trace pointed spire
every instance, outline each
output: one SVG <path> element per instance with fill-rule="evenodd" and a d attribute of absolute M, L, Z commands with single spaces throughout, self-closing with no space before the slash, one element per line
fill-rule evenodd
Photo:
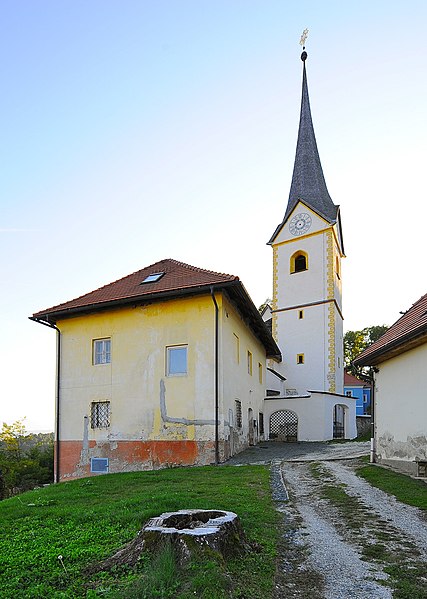
<path fill-rule="evenodd" d="M 301 55 L 303 66 L 302 96 L 299 128 L 295 160 L 289 198 L 284 220 L 285 221 L 298 202 L 302 200 L 317 212 L 331 222 L 336 220 L 338 207 L 334 205 L 328 192 L 320 160 L 312 121 L 309 98 L 305 62 L 308 54 L 304 50 Z"/>

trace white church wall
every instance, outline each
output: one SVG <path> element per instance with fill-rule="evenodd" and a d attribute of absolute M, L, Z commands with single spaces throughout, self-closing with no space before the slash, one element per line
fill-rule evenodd
<path fill-rule="evenodd" d="M 296 237 L 290 231 L 289 224 L 293 217 L 300 213 L 304 213 L 309 215 L 311 219 L 310 232 L 319 231 L 330 226 L 327 221 L 319 216 L 312 210 L 303 203 L 299 202 L 288 218 L 286 222 L 277 235 L 274 242 L 275 244 L 285 242 L 291 240 L 295 240 Z"/>
<path fill-rule="evenodd" d="M 277 315 L 277 324 L 278 338 L 286 341 L 282 344 L 283 362 L 283 370 L 286 374 L 288 386 L 295 388 L 301 392 L 311 389 L 318 390 L 324 390 L 325 380 L 325 347 L 326 343 L 325 334 L 325 325 L 327 317 L 327 308 L 325 304 L 303 307 L 303 318 L 299 318 L 299 310 L 284 311 Z M 303 355 L 303 363 L 299 365 L 298 360 L 299 355 Z"/>
<path fill-rule="evenodd" d="M 277 248 L 277 270 L 276 277 L 280 279 L 280 285 L 277 285 L 277 289 L 276 308 L 281 308 L 291 306 L 295 306 L 323 299 L 325 296 L 326 289 L 325 264 L 325 241 L 323 235 L 319 234 L 301 239 L 293 240 L 294 243 L 283 244 Z M 304 251 L 308 256 L 308 270 L 295 273 L 290 272 L 291 257 L 299 250 Z"/>
<path fill-rule="evenodd" d="M 270 428 L 271 416 L 275 413 L 282 410 L 289 410 L 298 416 L 298 436 L 297 440 L 302 442 L 331 440 L 333 436 L 334 406 L 338 404 L 344 406 L 345 410 L 345 438 L 350 439 L 357 437 L 355 412 L 356 414 L 356 403 L 353 399 L 326 393 L 315 393 L 308 396 L 303 396 L 288 398 L 284 398 L 270 399 L 265 401 L 264 415 L 265 419 L 267 435 L 270 435 Z"/>

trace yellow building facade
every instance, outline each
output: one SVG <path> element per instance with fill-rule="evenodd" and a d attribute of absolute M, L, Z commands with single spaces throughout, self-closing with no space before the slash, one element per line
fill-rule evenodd
<path fill-rule="evenodd" d="M 32 317 L 57 329 L 59 338 L 56 437 L 57 481 L 99 473 L 151 469 L 179 465 L 208 464 L 223 461 L 263 437 L 263 409 L 266 357 L 280 354 L 258 313 L 237 277 L 230 281 L 215 281 L 206 289 L 206 284 L 186 287 L 194 277 L 195 269 L 174 261 L 164 261 L 140 272 L 136 279 L 141 281 L 152 273 L 163 272 L 161 286 L 155 281 L 144 287 L 142 296 L 128 298 L 130 285 L 120 300 L 93 302 L 92 293 Z M 177 271 L 190 280 L 181 282 L 179 288 L 164 289 L 168 279 L 177 275 Z M 116 282 L 105 288 L 112 298 L 120 287 Z"/>

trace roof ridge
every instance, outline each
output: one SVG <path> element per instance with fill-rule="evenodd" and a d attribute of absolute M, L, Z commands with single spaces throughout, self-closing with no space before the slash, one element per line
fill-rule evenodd
<path fill-rule="evenodd" d="M 109 282 L 109 283 L 102 285 L 88 292 L 82 294 L 68 301 L 77 301 L 92 293 L 97 292 L 111 285 L 113 285 L 121 281 L 129 278 L 137 274 L 143 270 L 148 269 L 160 263 L 165 261 L 164 259 L 146 267 L 133 272 L 129 274 Z M 55 305 L 47 310 L 52 310 L 57 307 L 62 306 L 63 304 L 69 302 L 61 302 Z M 40 309 L 37 313 L 43 312 Z"/>
<path fill-rule="evenodd" d="M 213 271 L 209 269 L 206 269 L 198 267 L 182 262 L 172 259 L 170 260 L 186 268 L 199 272 L 204 272 L 210 274 L 223 276 L 227 277 L 231 277 L 235 280 L 240 280 L 238 276 L 216 271 Z"/>
<path fill-rule="evenodd" d="M 208 285 L 215 285 L 228 282 L 241 282 L 237 276 L 201 268 L 170 258 L 165 258 L 108 283 L 65 302 L 61 302 L 49 308 L 36 312 L 35 315 L 52 312 L 56 310 L 62 309 L 71 304 L 81 304 L 91 298 L 91 304 L 101 304 L 107 301 L 111 301 L 144 295 L 148 292 L 154 293 L 173 289 L 185 288 L 190 289 Z M 164 271 L 167 276 L 163 279 L 171 281 L 171 287 L 168 283 L 163 290 L 160 283 L 152 282 L 144 284 L 144 291 L 139 286 L 147 275 L 157 272 Z M 188 271 L 186 276 L 182 270 Z M 136 277 L 142 278 L 139 282 Z M 141 289 L 141 293 L 135 291 Z"/>

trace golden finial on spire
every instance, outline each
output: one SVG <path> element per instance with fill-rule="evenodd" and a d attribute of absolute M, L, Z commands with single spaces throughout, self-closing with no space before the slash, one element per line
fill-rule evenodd
<path fill-rule="evenodd" d="M 303 51 L 305 48 L 305 43 L 308 36 L 309 29 L 308 31 L 307 27 L 303 32 L 300 39 L 300 45 L 303 46 Z"/>
<path fill-rule="evenodd" d="M 301 55 L 301 59 L 304 63 L 307 58 L 307 53 L 305 50 L 305 43 L 308 36 L 308 30 L 306 27 L 303 32 L 300 39 L 300 44 L 303 48 L 303 51 Z"/>

